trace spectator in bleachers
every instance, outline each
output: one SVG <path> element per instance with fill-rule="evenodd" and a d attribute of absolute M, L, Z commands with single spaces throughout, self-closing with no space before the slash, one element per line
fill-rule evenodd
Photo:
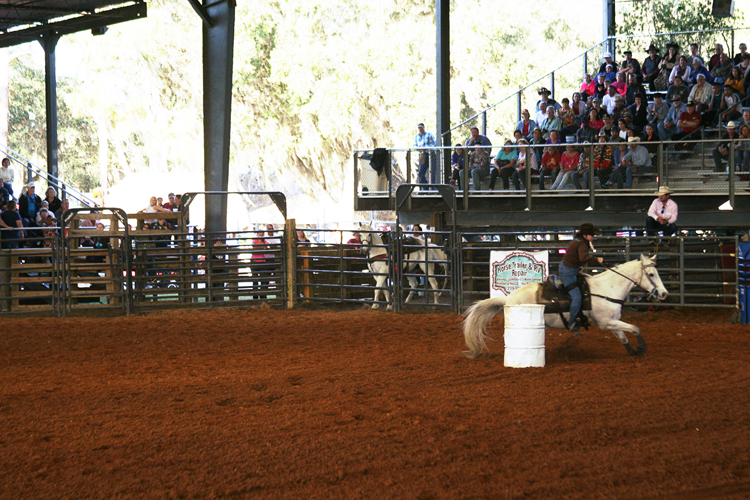
<path fill-rule="evenodd" d="M 604 131 L 609 139 L 611 137 L 613 129 L 617 128 L 613 123 L 611 115 L 606 115 L 606 113 L 602 119 L 603 125 L 599 132 Z"/>
<path fill-rule="evenodd" d="M 595 142 L 595 138 L 599 132 L 599 130 L 591 125 L 591 120 L 587 116 L 581 126 L 576 135 L 576 142 L 581 143 L 587 141 L 591 142 Z"/>
<path fill-rule="evenodd" d="M 675 43 L 669 43 L 665 46 L 667 47 L 667 52 L 661 62 L 659 72 L 657 76 L 654 80 L 654 85 L 652 86 L 652 90 L 664 90 L 668 88 L 670 75 L 674 67 L 679 64 L 679 45 Z"/>
<path fill-rule="evenodd" d="M 714 172 L 725 172 L 725 168 L 722 163 L 725 161 L 729 162 L 730 146 L 731 142 L 736 141 L 738 137 L 736 133 L 736 125 L 734 121 L 730 121 L 726 127 L 726 131 L 722 138 L 722 141 L 713 149 L 712 154 L 715 165 Z M 736 167 L 741 164 L 741 154 L 738 155 L 736 150 L 735 155 L 735 165 Z"/>
<path fill-rule="evenodd" d="M 528 109 L 524 109 L 521 114 L 522 119 L 518 122 L 515 130 L 520 130 L 523 136 L 527 138 L 531 137 L 533 132 L 537 127 L 537 123 L 533 120 L 530 119 L 530 114 Z"/>
<path fill-rule="evenodd" d="M 559 103 L 550 97 L 551 93 L 547 88 L 543 87 L 537 92 L 541 97 L 536 106 L 537 110 L 541 110 L 541 103 L 543 102 L 547 103 L 548 107 L 552 107 L 555 111 L 561 107 Z"/>
<path fill-rule="evenodd" d="M 740 132 L 738 140 L 735 144 L 735 169 L 745 172 L 750 171 L 750 125 L 744 124 L 740 126 Z"/>
<path fill-rule="evenodd" d="M 617 74 L 614 70 L 614 65 L 607 63 L 605 71 L 597 74 L 597 78 L 598 76 L 603 75 L 606 83 L 606 81 L 613 83 L 617 80 Z"/>
<path fill-rule="evenodd" d="M 582 94 L 579 92 L 574 92 L 572 98 L 573 96 L 573 102 L 569 104 L 573 111 L 575 119 L 575 124 L 580 127 L 583 117 L 587 116 L 587 107 L 585 103 L 582 99 Z"/>
<path fill-rule="evenodd" d="M 617 134 L 620 139 L 627 142 L 629 128 L 627 120 L 623 119 L 619 119 L 617 122 Z"/>
<path fill-rule="evenodd" d="M 4 181 L 5 185 L 5 189 L 7 190 L 11 197 L 15 198 L 13 191 L 13 184 L 15 175 L 14 171 L 10 166 L 10 161 L 7 157 L 2 160 L 0 167 L 0 178 Z"/>
<path fill-rule="evenodd" d="M 691 134 L 701 126 L 701 114 L 697 111 L 695 101 L 689 100 L 686 105 L 686 111 L 680 114 L 677 124 L 680 131 L 672 136 L 672 140 L 675 141 L 683 138 Z M 680 145 L 678 149 L 683 149 L 692 148 L 692 145 Z"/>
<path fill-rule="evenodd" d="M 691 72 L 691 68 L 687 62 L 687 58 L 682 54 L 679 58 L 678 63 L 672 70 L 670 74 L 669 81 L 670 85 L 674 85 L 675 81 L 675 78 L 679 76 L 683 82 L 688 82 L 690 77 Z"/>
<path fill-rule="evenodd" d="M 609 86 L 607 94 L 603 98 L 601 104 L 608 114 L 613 114 L 616 104 L 616 97 L 620 97 L 617 90 L 614 86 Z"/>
<path fill-rule="evenodd" d="M 600 185 L 604 184 L 610 176 L 614 168 L 613 161 L 613 153 L 612 149 L 608 143 L 606 134 L 599 133 L 598 142 L 594 149 L 593 172 L 590 168 L 582 174 L 585 189 L 589 189 L 590 176 L 592 175 L 599 179 Z M 580 185 L 578 182 L 578 176 L 574 175 L 574 183 L 577 189 L 581 189 Z"/>
<path fill-rule="evenodd" d="M 625 107 L 625 101 L 621 96 L 617 95 L 615 98 L 615 108 L 612 115 L 613 122 L 618 122 L 622 119 L 626 120 L 628 127 L 632 122 L 633 118 L 632 114 L 629 109 Z"/>
<path fill-rule="evenodd" d="M 0 220 L 3 222 L 2 227 L 7 229 L 1 232 L 2 244 L 2 249 L 15 249 L 19 247 L 19 240 L 25 237 L 21 215 L 16 210 L 17 206 L 15 200 L 9 200 L 6 206 L 8 208 L 0 214 Z M 6 228 L 11 228 L 10 231 Z"/>
<path fill-rule="evenodd" d="M 566 151 L 561 155 L 560 162 L 560 170 L 554 182 L 550 188 L 550 190 L 562 190 L 571 179 L 572 173 L 577 170 L 580 159 L 580 155 L 572 144 L 568 144 L 566 147 Z M 573 143 L 571 139 L 568 143 Z"/>
<path fill-rule="evenodd" d="M 750 53 L 743 54 L 742 62 L 737 65 L 741 72 L 745 81 L 745 89 L 748 85 L 747 79 L 750 74 Z"/>
<path fill-rule="evenodd" d="M 687 84 L 694 85 L 698 83 L 698 76 L 703 75 L 706 82 L 710 84 L 713 83 L 713 77 L 707 69 L 706 67 L 701 64 L 699 60 L 693 60 L 689 81 L 684 82 Z"/>
<path fill-rule="evenodd" d="M 675 79 L 674 84 L 670 85 L 667 91 L 667 100 L 671 102 L 675 95 L 679 94 L 682 102 L 686 102 L 689 94 L 689 88 L 684 85 L 684 81 L 679 75 Z"/>
<path fill-rule="evenodd" d="M 498 152 L 494 160 L 494 167 L 491 172 L 490 179 L 489 190 L 493 190 L 498 176 L 502 179 L 503 189 L 508 191 L 509 187 L 510 178 L 514 171 L 517 163 L 517 153 L 516 149 L 512 147 L 512 141 L 506 140 L 505 144 Z M 551 105 L 547 110 L 552 110 Z"/>
<path fill-rule="evenodd" d="M 558 132 L 559 131 L 553 130 L 549 133 L 549 136 L 546 141 L 546 145 L 553 146 L 561 144 L 561 139 Z M 563 150 L 563 148 L 559 147 L 555 147 L 561 154 Z"/>
<path fill-rule="evenodd" d="M 698 112 L 703 112 L 707 110 L 710 103 L 712 91 L 712 86 L 706 82 L 705 75 L 699 74 L 697 80 L 698 83 L 691 88 L 688 99 L 696 102 Z"/>
<path fill-rule="evenodd" d="M 592 108 L 589 112 L 588 121 L 588 125 L 593 128 L 598 132 L 600 130 L 604 127 L 604 122 L 599 116 L 597 110 Z M 609 116 L 608 114 L 604 116 Z"/>
<path fill-rule="evenodd" d="M 418 161 L 418 183 L 423 184 L 428 184 L 429 182 L 427 177 L 430 164 L 430 151 L 426 149 L 418 149 L 419 160 Z M 418 123 L 418 132 L 415 136 L 414 140 L 413 147 L 418 148 L 436 147 L 436 141 L 434 135 L 430 132 L 425 132 L 425 127 L 423 123 Z"/>
<path fill-rule="evenodd" d="M 35 184 L 31 182 L 28 184 L 26 193 L 22 194 L 19 200 L 19 212 L 22 218 L 25 227 L 29 227 L 35 225 L 36 216 L 41 208 L 42 204 L 41 198 L 35 194 Z"/>
<path fill-rule="evenodd" d="M 38 216 L 39 219 L 37 225 L 42 228 L 43 244 L 43 248 L 52 248 L 54 239 L 57 234 L 57 223 L 53 218 L 51 214 L 47 208 L 42 208 Z"/>
<path fill-rule="evenodd" d="M 175 206 L 175 194 L 170 192 L 168 195 L 168 202 L 163 205 L 163 209 L 164 208 L 168 210 L 173 211 Z"/>
<path fill-rule="evenodd" d="M 644 128 L 648 122 L 648 115 L 645 95 L 641 94 L 637 94 L 635 97 L 635 103 L 628 107 L 633 118 L 632 125 L 638 134 L 642 133 Z"/>
<path fill-rule="evenodd" d="M 547 102 L 543 102 L 539 104 L 540 108 L 535 112 L 534 122 L 538 125 L 536 126 L 540 126 L 541 122 L 546 118 L 547 114 L 547 106 L 548 108 Z"/>
<path fill-rule="evenodd" d="M 629 151 L 622 156 L 620 164 L 614 171 L 612 175 L 608 181 L 608 185 L 611 186 L 616 184 L 618 189 L 622 189 L 624 180 L 624 189 L 632 189 L 633 178 L 635 174 L 647 173 L 653 170 L 650 154 L 646 148 L 640 145 L 640 137 L 629 137 L 628 142 Z"/>
<path fill-rule="evenodd" d="M 618 68 L 616 62 L 614 62 L 612 55 L 608 50 L 603 53 L 603 57 L 604 61 L 601 64 L 599 68 L 599 73 L 606 71 L 606 66 L 612 66 L 614 71 L 616 72 Z"/>
<path fill-rule="evenodd" d="M 722 122 L 741 118 L 741 100 L 739 96 L 731 85 L 725 85 L 721 103 L 719 110 L 719 121 Z"/>
<path fill-rule="evenodd" d="M 553 183 L 560 170 L 560 165 L 561 155 L 557 148 L 552 147 L 548 147 L 544 149 L 539 175 L 539 190 L 545 190 L 544 181 L 546 175 L 552 175 Z"/>
<path fill-rule="evenodd" d="M 730 73 L 725 82 L 725 86 L 732 86 L 742 99 L 745 97 L 744 77 L 741 72 L 740 68 L 736 67 L 731 68 Z"/>
<path fill-rule="evenodd" d="M 647 51 L 649 55 L 644 61 L 642 65 L 642 81 L 649 84 L 649 89 L 652 91 L 657 90 L 655 87 L 655 80 L 659 73 L 661 60 L 660 51 L 652 42 Z"/>
<path fill-rule="evenodd" d="M 53 212 L 49 208 L 49 204 L 45 199 L 42 202 L 41 208 L 39 212 L 36 217 L 35 221 L 37 225 L 44 219 L 47 217 L 52 217 L 50 218 L 56 219 Z M 43 215 L 42 214 L 43 210 L 47 212 Z"/>
<path fill-rule="evenodd" d="M 748 54 L 747 49 L 747 45 L 744 43 L 740 43 L 739 46 L 739 52 L 735 54 L 734 59 L 733 57 L 733 62 L 735 65 L 739 65 L 742 61 L 744 54 Z"/>
<path fill-rule="evenodd" d="M 638 75 L 630 74 L 626 92 L 625 96 L 626 104 L 629 106 L 635 103 L 635 95 L 640 94 L 646 95 L 646 90 L 644 86 L 638 81 Z"/>
<path fill-rule="evenodd" d="M 464 163 L 464 156 L 463 149 L 460 143 L 457 143 L 451 156 L 451 160 L 452 174 L 450 182 L 452 185 L 459 186 L 461 185 L 461 177 L 463 173 Z"/>
<path fill-rule="evenodd" d="M 660 139 L 657 132 L 655 127 L 651 124 L 647 124 L 644 130 L 643 138 L 642 143 L 648 151 L 652 161 L 652 165 L 655 164 L 658 153 L 658 143 Z"/>
<path fill-rule="evenodd" d="M 56 211 L 54 215 L 57 220 L 61 220 L 62 219 L 62 215 L 65 211 L 69 210 L 70 206 L 69 199 L 66 198 L 61 201 L 61 207 Z"/>
<path fill-rule="evenodd" d="M 46 192 L 46 196 L 45 201 L 47 201 L 50 214 L 54 214 L 61 206 L 61 200 L 57 196 L 55 188 L 51 186 L 49 186 Z"/>
<path fill-rule="evenodd" d="M 569 136 L 575 136 L 578 129 L 575 120 L 575 114 L 570 105 L 569 99 L 566 97 L 561 100 L 562 104 L 562 108 L 558 110 L 557 114 L 561 122 L 562 127 L 560 132 L 563 140 Z"/>
<path fill-rule="evenodd" d="M 698 61 L 701 67 L 706 65 L 702 57 L 698 54 L 699 48 L 696 43 L 691 43 L 689 48 L 690 54 L 688 57 L 688 64 L 694 68 L 694 61 Z"/>
<path fill-rule="evenodd" d="M 479 133 L 479 129 L 476 127 L 471 127 L 470 132 L 470 136 L 465 143 L 465 146 L 473 148 L 470 151 L 470 156 L 472 150 L 474 150 L 473 146 L 489 146 L 486 150 L 487 154 L 490 155 L 492 143 L 486 136 Z"/>
<path fill-rule="evenodd" d="M 672 135 L 678 132 L 677 123 L 680 115 L 687 109 L 685 105 L 682 101 L 681 95 L 678 93 L 673 97 L 672 104 L 663 122 L 657 124 L 657 129 L 660 137 L 665 141 L 671 140 Z"/>
<path fill-rule="evenodd" d="M 728 55 L 723 53 L 720 57 L 720 62 L 711 69 L 710 68 L 710 73 L 713 77 L 715 82 L 724 83 L 729 76 L 730 72 L 733 67 L 732 61 L 729 59 Z"/>
<path fill-rule="evenodd" d="M 166 212 L 170 211 L 162 207 L 157 204 L 157 199 L 155 196 L 151 196 L 148 206 L 137 213 L 149 213 Z M 150 226 L 157 223 L 157 219 L 147 219 L 143 221 Z"/>
<path fill-rule="evenodd" d="M 723 49 L 723 45 L 717 43 L 715 46 L 715 53 L 709 60 L 708 67 L 709 71 L 710 71 L 721 62 L 721 55 L 724 53 Z"/>
<path fill-rule="evenodd" d="M 750 110 L 747 109 L 743 109 L 741 123 L 737 127 L 741 127 L 742 124 L 746 124 L 750 125 Z"/>
<path fill-rule="evenodd" d="M 472 148 L 469 153 L 469 173 L 473 182 L 474 189 L 479 191 L 482 180 L 486 179 L 490 174 L 489 157 L 490 148 Z M 481 139 L 477 138 L 475 144 L 481 145 Z"/>
<path fill-rule="evenodd" d="M 601 101 L 600 99 L 595 97 L 592 101 L 592 106 L 593 107 L 589 108 L 589 112 L 592 109 L 596 110 L 598 118 L 601 119 L 605 118 L 603 117 L 608 114 L 607 110 L 601 106 Z"/>
<path fill-rule="evenodd" d="M 562 123 L 560 119 L 556 115 L 554 107 L 548 105 L 547 110 L 547 116 L 542 121 L 539 126 L 545 134 L 549 134 L 550 132 L 554 130 L 559 132 L 562 127 Z"/>
<path fill-rule="evenodd" d="M 625 97 L 627 90 L 627 84 L 625 78 L 625 74 L 619 72 L 616 77 L 616 81 L 610 85 L 614 86 L 617 90 L 618 94 L 623 97 Z"/>
<path fill-rule="evenodd" d="M 12 198 L 11 194 L 7 191 L 6 186 L 7 186 L 4 182 L 2 178 L 0 176 L 0 205 L 4 205 Z"/>
<path fill-rule="evenodd" d="M 531 145 L 543 145 L 547 143 L 540 128 L 538 127 L 533 130 L 531 141 L 530 139 L 529 144 Z M 543 155 L 543 149 L 545 148 L 534 147 L 533 150 L 537 158 L 537 164 L 541 164 L 541 160 Z"/>
<path fill-rule="evenodd" d="M 514 186 L 514 189 L 519 190 L 521 189 L 521 180 L 525 179 L 525 169 L 530 168 L 533 174 L 538 172 L 539 168 L 536 156 L 529 148 L 519 147 L 517 150 L 517 160 L 516 167 L 511 176 L 511 180 Z M 522 146 L 528 145 L 528 141 L 521 139 L 518 144 Z"/>
<path fill-rule="evenodd" d="M 707 110 L 703 112 L 702 122 L 705 124 L 715 125 L 718 119 L 718 114 L 723 100 L 722 83 L 714 83 L 712 86 L 712 91 Z"/>
<path fill-rule="evenodd" d="M 596 81 L 594 97 L 600 100 L 607 94 L 608 87 L 610 82 L 606 81 L 604 74 L 600 74 L 596 76 Z"/>
<path fill-rule="evenodd" d="M 640 64 L 637 60 L 632 58 L 632 50 L 627 50 L 623 52 L 625 59 L 620 66 L 619 70 L 617 72 L 618 74 L 631 75 L 635 75 L 637 80 L 641 74 L 641 69 Z"/>
<path fill-rule="evenodd" d="M 585 74 L 581 87 L 580 91 L 583 98 L 586 99 L 591 96 L 595 95 L 596 89 L 596 80 L 592 78 L 590 74 Z"/>
<path fill-rule="evenodd" d="M 624 156 L 628 151 L 628 146 L 626 142 L 619 141 L 612 146 L 613 150 L 614 166 L 615 167 L 613 170 L 619 167 Z M 609 183 L 605 183 L 602 187 L 609 187 Z"/>
<path fill-rule="evenodd" d="M 516 145 L 518 144 L 519 140 L 523 138 L 523 134 L 518 130 L 514 130 L 513 134 L 514 136 L 513 140 L 512 141 L 513 144 Z"/>

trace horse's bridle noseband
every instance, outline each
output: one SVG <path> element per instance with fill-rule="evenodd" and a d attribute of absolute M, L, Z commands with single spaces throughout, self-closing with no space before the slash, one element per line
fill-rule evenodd
<path fill-rule="evenodd" d="M 649 300 L 653 297 L 657 296 L 657 287 L 650 275 L 644 270 L 649 267 L 654 268 L 656 267 L 654 263 L 644 265 L 641 261 L 641 276 L 637 282 L 629 277 L 624 275 L 613 268 L 606 268 L 609 270 L 632 282 L 636 287 L 642 290 L 647 293 L 647 300 Z M 649 280 L 649 281 L 654 288 L 650 291 L 648 290 L 640 284 L 645 273 Z"/>

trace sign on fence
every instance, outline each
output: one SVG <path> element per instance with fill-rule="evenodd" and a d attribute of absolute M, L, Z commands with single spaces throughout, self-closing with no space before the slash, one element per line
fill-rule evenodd
<path fill-rule="evenodd" d="M 490 297 L 506 296 L 522 286 L 531 283 L 538 283 L 546 280 L 549 275 L 548 263 L 549 259 L 549 251 L 543 251 L 531 252 L 515 250 L 513 251 L 492 251 L 490 258 Z"/>

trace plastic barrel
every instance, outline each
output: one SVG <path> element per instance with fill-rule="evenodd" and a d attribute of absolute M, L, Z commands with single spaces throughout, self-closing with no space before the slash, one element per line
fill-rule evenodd
<path fill-rule="evenodd" d="M 544 305 L 504 305 L 505 322 L 504 339 L 505 346 L 504 363 L 505 367 L 521 368 L 545 366 L 545 336 Z"/>

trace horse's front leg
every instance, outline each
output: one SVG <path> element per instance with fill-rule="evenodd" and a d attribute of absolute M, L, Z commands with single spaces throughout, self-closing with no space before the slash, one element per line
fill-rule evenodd
<path fill-rule="evenodd" d="M 384 275 L 377 275 L 376 278 L 376 284 L 374 294 L 374 302 L 371 309 L 379 309 L 378 299 L 382 292 L 385 298 L 385 302 L 389 302 L 388 297 L 388 291 L 383 289 L 387 277 Z"/>
<path fill-rule="evenodd" d="M 611 330 L 618 338 L 622 343 L 627 351 L 631 355 L 642 355 L 646 350 L 646 344 L 638 327 L 620 320 L 610 319 L 605 326 L 600 325 L 602 328 Z M 637 343 L 637 347 L 633 348 L 624 332 L 629 332 L 636 336 Z"/>
<path fill-rule="evenodd" d="M 410 290 L 408 295 L 405 301 L 405 303 L 409 303 L 412 299 L 415 292 L 413 291 L 417 288 L 418 284 L 418 283 L 416 278 L 412 276 L 408 276 L 407 278 L 409 285 Z"/>
<path fill-rule="evenodd" d="M 428 280 L 433 290 L 437 290 L 438 288 L 438 280 L 432 276 L 434 269 L 431 269 L 428 274 L 429 277 Z M 440 293 L 433 292 L 434 301 L 435 305 L 439 303 L 439 297 Z M 429 290 L 427 292 L 429 295 Z"/>

